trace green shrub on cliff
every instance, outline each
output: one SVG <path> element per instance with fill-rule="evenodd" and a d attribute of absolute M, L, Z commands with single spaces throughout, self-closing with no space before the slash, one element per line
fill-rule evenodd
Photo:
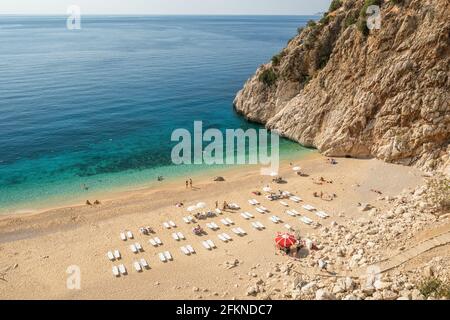
<path fill-rule="evenodd" d="M 271 68 L 264 70 L 259 76 L 258 80 L 268 86 L 272 86 L 276 82 L 277 78 L 278 78 L 276 72 L 272 69 L 274 68 Z"/>
<path fill-rule="evenodd" d="M 333 12 L 340 8 L 342 5 L 342 1 L 340 0 L 333 0 L 330 5 L 329 10 L 329 12 Z"/>

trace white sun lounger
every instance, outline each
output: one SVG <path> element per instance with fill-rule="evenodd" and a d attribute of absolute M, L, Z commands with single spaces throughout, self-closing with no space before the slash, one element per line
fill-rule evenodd
<path fill-rule="evenodd" d="M 191 245 L 187 245 L 186 247 L 192 255 L 193 253 L 194 255 L 195 251 Z"/>
<path fill-rule="evenodd" d="M 214 229 L 218 230 L 216 229 L 220 229 L 220 228 L 215 222 L 212 222 L 211 224 L 214 228 Z"/>
<path fill-rule="evenodd" d="M 265 227 L 261 222 L 257 221 L 258 222 L 254 222 L 261 228 L 259 229 L 265 229 Z"/>
<path fill-rule="evenodd" d="M 108 251 L 107 256 L 110 261 L 114 261 L 115 259 L 115 258 L 112 252 L 110 251 Z"/>
<path fill-rule="evenodd" d="M 174 240 L 179 241 L 180 240 L 177 234 L 178 233 L 172 233 L 172 236 Z"/>
<path fill-rule="evenodd" d="M 222 211 L 221 210 L 217 208 L 216 210 L 215 208 L 215 212 L 218 214 L 222 214 Z"/>
<path fill-rule="evenodd" d="M 169 251 L 165 251 L 164 254 L 164 255 L 166 258 L 166 259 L 170 261 L 173 260 L 173 259 Z"/>
<path fill-rule="evenodd" d="M 325 219 L 329 217 L 329 215 L 323 211 L 318 211 L 314 213 L 321 218 Z"/>
<path fill-rule="evenodd" d="M 154 240 L 157 244 L 158 245 L 162 245 L 162 241 L 157 237 L 155 237 Z"/>
<path fill-rule="evenodd" d="M 289 224 L 285 224 L 284 227 L 289 230 L 292 230 L 292 228 Z"/>
<path fill-rule="evenodd" d="M 280 201 L 279 203 L 284 206 L 287 207 L 289 207 L 288 203 L 284 202 L 285 201 Z"/>
<path fill-rule="evenodd" d="M 232 237 L 227 234 L 228 233 L 223 233 L 222 235 L 225 239 L 229 241 L 232 240 Z"/>
<path fill-rule="evenodd" d="M 144 258 L 141 258 L 140 261 L 141 266 L 146 269 L 149 269 L 150 268 L 148 263 L 147 262 Z"/>
<path fill-rule="evenodd" d="M 120 237 L 122 241 L 126 241 L 127 239 L 126 235 L 124 235 L 126 234 L 122 232 L 121 234 L 120 232 Z"/>
<path fill-rule="evenodd" d="M 231 203 L 230 205 L 229 203 L 229 208 L 234 209 L 240 209 L 240 206 L 239 205 L 235 203 Z"/>
<path fill-rule="evenodd" d="M 256 211 L 262 214 L 266 213 L 265 212 L 263 209 L 256 207 L 258 208 L 255 208 Z"/>
<path fill-rule="evenodd" d="M 138 252 L 138 250 L 134 244 L 130 245 L 130 248 L 133 253 L 137 254 Z"/>
<path fill-rule="evenodd" d="M 152 246 L 157 247 L 158 245 L 155 241 L 154 239 L 149 239 L 149 242 Z"/>
<path fill-rule="evenodd" d="M 221 241 L 225 242 L 229 241 L 221 234 L 219 234 L 218 237 Z"/>
<path fill-rule="evenodd" d="M 237 229 L 240 233 L 240 234 L 244 235 L 248 234 L 240 227 L 237 228 Z"/>
<path fill-rule="evenodd" d="M 120 272 L 122 275 L 126 275 L 127 273 L 126 267 L 122 264 L 118 266 L 118 268 Z"/>
<path fill-rule="evenodd" d="M 249 220 L 250 219 L 245 213 L 241 213 L 241 215 L 244 219 Z"/>
<path fill-rule="evenodd" d="M 266 212 L 270 212 L 269 211 L 266 207 L 262 206 L 260 206 L 260 210 L 261 209 Z"/>
<path fill-rule="evenodd" d="M 193 222 L 194 220 L 195 219 L 191 216 L 189 216 L 187 217 L 190 222 Z"/>
<path fill-rule="evenodd" d="M 160 260 L 163 262 L 166 262 L 167 260 L 164 254 L 165 253 L 159 253 L 158 255 Z"/>
<path fill-rule="evenodd" d="M 254 199 L 250 199 L 249 201 L 248 199 L 248 203 L 251 205 L 256 205 L 256 203 L 252 200 Z"/>
<path fill-rule="evenodd" d="M 291 209 L 291 212 L 297 215 L 300 215 L 300 213 L 294 209 Z"/>
<path fill-rule="evenodd" d="M 293 196 L 289 198 L 290 200 L 296 203 L 300 202 L 300 201 L 297 197 L 293 197 Z"/>
<path fill-rule="evenodd" d="M 273 223 L 278 224 L 279 220 L 278 222 L 278 218 L 277 220 L 275 216 L 271 216 L 273 217 L 270 217 L 270 219 Z"/>
<path fill-rule="evenodd" d="M 182 252 L 186 255 L 190 255 L 190 251 L 185 247 L 183 246 L 180 248 Z"/>
<path fill-rule="evenodd" d="M 316 210 L 313 206 L 309 205 L 304 205 L 303 208 L 308 211 L 312 211 Z"/>
<path fill-rule="evenodd" d="M 120 275 L 120 274 L 119 270 L 117 266 L 113 266 L 112 268 L 112 272 L 115 277 L 119 277 Z"/>
<path fill-rule="evenodd" d="M 174 221 L 170 220 L 172 221 L 169 221 L 169 225 L 174 228 L 176 227 L 176 223 L 175 225 Z"/>
<path fill-rule="evenodd" d="M 136 271 L 138 272 L 142 272 L 142 268 L 140 264 L 138 263 L 140 262 L 134 262 L 133 264 Z"/>
<path fill-rule="evenodd" d="M 164 222 L 163 225 L 164 228 L 169 229 L 170 229 L 170 226 L 168 222 Z"/>
<path fill-rule="evenodd" d="M 250 213 L 249 212 L 245 212 L 246 216 L 250 218 L 254 218 L 254 216 Z"/>
<path fill-rule="evenodd" d="M 233 228 L 232 231 L 233 232 L 238 235 L 241 235 L 241 233 L 237 228 Z"/>
<path fill-rule="evenodd" d="M 121 259 L 121 255 L 119 250 L 115 250 L 114 253 L 115 260 L 116 259 Z"/>
<path fill-rule="evenodd" d="M 304 216 L 303 216 L 299 218 L 301 219 L 300 220 L 304 223 L 308 225 L 311 225 L 313 222 L 314 221 L 309 218 Z"/>
<path fill-rule="evenodd" d="M 212 230 L 214 230 L 214 228 L 211 223 L 207 223 L 206 226 L 208 228 Z"/>
<path fill-rule="evenodd" d="M 220 222 L 226 226 L 229 226 L 230 224 L 227 220 L 223 219 L 219 220 L 222 221 Z"/>
<path fill-rule="evenodd" d="M 225 218 L 226 221 L 230 224 L 234 224 L 234 222 L 229 218 Z"/>
<path fill-rule="evenodd" d="M 210 250 L 211 250 L 211 248 L 209 244 L 205 241 L 203 241 L 202 244 L 205 249 Z"/>
<path fill-rule="evenodd" d="M 190 224 L 191 222 L 188 217 L 183 217 L 183 219 L 186 224 Z"/>
<path fill-rule="evenodd" d="M 180 232 L 177 232 L 177 234 L 180 239 L 181 240 L 185 240 L 185 239 L 184 235 Z"/>
<path fill-rule="evenodd" d="M 143 251 L 143 249 L 141 245 L 139 244 L 141 243 L 135 243 L 135 246 L 138 251 Z"/>
<path fill-rule="evenodd" d="M 255 222 L 252 222 L 251 224 L 253 227 L 254 228 L 258 230 L 260 230 L 261 229 L 259 225 Z"/>
<path fill-rule="evenodd" d="M 128 231 L 126 234 L 128 238 L 129 239 L 133 239 L 133 235 L 131 231 Z"/>
<path fill-rule="evenodd" d="M 212 240 L 206 240 L 206 241 L 211 248 L 216 248 L 216 246 Z"/>
<path fill-rule="evenodd" d="M 294 217 L 297 215 L 295 213 L 290 210 L 287 210 L 286 213 L 290 216 Z"/>

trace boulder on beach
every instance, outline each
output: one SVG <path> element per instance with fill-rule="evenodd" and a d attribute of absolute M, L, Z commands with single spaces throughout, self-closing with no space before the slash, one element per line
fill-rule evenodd
<path fill-rule="evenodd" d="M 218 176 L 214 178 L 214 181 L 222 182 L 225 181 L 225 178 L 221 176 Z"/>

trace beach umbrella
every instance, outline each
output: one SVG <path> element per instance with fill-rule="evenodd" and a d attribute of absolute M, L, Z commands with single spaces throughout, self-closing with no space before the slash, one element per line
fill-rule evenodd
<path fill-rule="evenodd" d="M 299 171 L 302 169 L 300 167 L 296 166 L 295 168 L 294 166 L 292 170 L 295 171 Z"/>
<path fill-rule="evenodd" d="M 192 212 L 197 210 L 197 207 L 195 206 L 191 206 L 187 208 L 187 210 L 188 212 Z"/>
<path fill-rule="evenodd" d="M 206 207 L 206 203 L 202 202 L 200 202 L 195 206 L 199 209 L 207 208 Z"/>
<path fill-rule="evenodd" d="M 280 247 L 284 248 L 288 248 L 295 244 L 297 241 L 294 235 L 288 234 L 289 233 L 285 233 L 281 234 L 278 234 L 275 239 L 276 244 Z"/>
<path fill-rule="evenodd" d="M 265 192 L 270 192 L 273 190 L 271 188 L 267 186 L 268 187 L 264 187 L 263 190 Z"/>

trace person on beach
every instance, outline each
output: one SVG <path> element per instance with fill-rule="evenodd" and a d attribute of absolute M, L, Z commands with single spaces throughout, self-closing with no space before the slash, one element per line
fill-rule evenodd
<path fill-rule="evenodd" d="M 193 183 L 192 179 L 189 179 L 190 188 L 192 189 L 193 187 Z"/>
<path fill-rule="evenodd" d="M 228 205 L 226 201 L 224 201 L 223 204 L 223 210 L 224 210 L 228 209 Z"/>
<path fill-rule="evenodd" d="M 215 208 L 218 209 L 218 201 L 215 201 Z"/>
<path fill-rule="evenodd" d="M 186 189 L 188 188 L 188 184 L 189 184 L 188 180 L 185 181 Z"/>

